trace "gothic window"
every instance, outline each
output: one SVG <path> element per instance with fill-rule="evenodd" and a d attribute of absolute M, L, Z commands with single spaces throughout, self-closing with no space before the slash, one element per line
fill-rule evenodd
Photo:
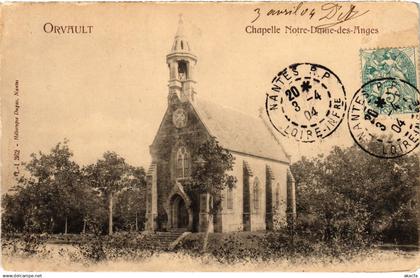
<path fill-rule="evenodd" d="M 178 149 L 176 156 L 176 173 L 178 178 L 184 178 L 189 176 L 190 174 L 190 165 L 189 154 L 185 147 L 183 146 Z"/>
<path fill-rule="evenodd" d="M 233 209 L 233 188 L 227 188 L 227 209 Z"/>
<path fill-rule="evenodd" d="M 276 208 L 279 208 L 280 204 L 280 195 L 279 190 L 280 190 L 279 188 L 280 186 L 278 182 L 276 186 L 275 197 L 275 204 Z"/>
<path fill-rule="evenodd" d="M 255 211 L 258 211 L 259 207 L 259 181 L 257 177 L 256 177 L 254 181 L 253 190 L 253 206 Z"/>

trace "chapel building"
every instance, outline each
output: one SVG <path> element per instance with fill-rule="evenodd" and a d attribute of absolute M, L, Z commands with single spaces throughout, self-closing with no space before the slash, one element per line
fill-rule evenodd
<path fill-rule="evenodd" d="M 200 99 L 195 89 L 194 69 L 198 59 L 192 52 L 189 43 L 184 36 L 182 18 L 180 21 L 171 50 L 166 58 L 169 69 L 169 80 L 168 107 L 155 137 L 150 147 L 152 161 L 147 174 L 146 221 L 145 226 L 147 231 L 181 231 L 202 232 L 207 229 L 211 199 L 210 195 L 190 196 L 183 186 L 190 179 L 193 164 L 200 162 L 192 159 L 200 142 L 204 142 L 210 137 L 215 137 L 221 146 L 229 151 L 235 157 L 233 170 L 230 174 L 237 178 L 236 186 L 221 193 L 222 199 L 222 209 L 215 214 L 209 229 L 215 232 L 248 231 L 268 230 L 287 225 L 296 216 L 295 187 L 294 181 L 290 168 L 290 158 L 285 151 L 279 139 L 261 112 L 259 116 L 255 117 Z M 193 201 L 200 203 L 194 207 Z"/>

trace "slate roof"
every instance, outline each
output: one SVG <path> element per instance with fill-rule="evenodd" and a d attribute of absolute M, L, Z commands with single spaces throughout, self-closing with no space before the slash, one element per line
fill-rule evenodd
<path fill-rule="evenodd" d="M 283 162 L 289 163 L 290 161 L 274 130 L 270 130 L 270 126 L 266 124 L 262 118 L 253 116 L 221 106 L 218 104 L 203 100 L 196 97 L 191 103 L 199 117 L 208 130 L 211 135 L 216 137 L 221 145 L 225 148 L 229 150 Z"/>

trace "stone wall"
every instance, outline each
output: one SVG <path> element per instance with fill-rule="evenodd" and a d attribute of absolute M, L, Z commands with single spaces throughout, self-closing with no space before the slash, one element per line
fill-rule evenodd
<path fill-rule="evenodd" d="M 274 228 L 286 225 L 287 187 L 287 174 L 288 164 L 276 162 L 242 154 L 234 153 L 235 159 L 235 163 L 234 168 L 231 174 L 235 175 L 238 180 L 236 185 L 233 190 L 233 209 L 227 209 L 227 189 L 225 190 L 222 214 L 223 232 L 240 231 L 244 230 L 243 223 L 243 207 L 244 203 L 243 194 L 244 177 L 249 179 L 249 198 L 251 225 L 251 231 L 266 230 L 266 221 L 267 203 L 266 194 L 267 166 L 270 166 L 272 174 L 271 181 L 272 188 L 271 193 L 271 210 L 273 217 L 273 224 Z M 253 199 L 253 188 L 256 177 L 259 181 L 259 204 L 257 210 L 254 206 Z M 250 177 L 244 176 L 244 161 L 248 164 L 252 172 Z M 276 187 L 279 186 L 279 205 L 276 207 Z"/>
<path fill-rule="evenodd" d="M 185 146 L 192 157 L 198 145 L 199 145 L 208 138 L 208 134 L 204 126 L 198 118 L 189 103 L 182 103 L 175 100 L 169 106 L 166 112 L 154 141 L 150 147 L 150 151 L 152 158 L 152 163 L 157 164 L 157 172 L 156 177 L 157 181 L 157 211 L 154 213 L 156 220 L 154 225 L 148 225 L 148 230 L 165 230 L 169 228 L 168 217 L 168 213 L 165 208 L 168 200 L 169 194 L 172 190 L 176 180 L 177 180 L 175 167 L 176 154 L 178 147 Z M 181 107 L 188 113 L 188 123 L 186 127 L 178 129 L 172 124 L 172 115 L 174 111 Z M 193 219 L 196 225 L 195 229 L 198 229 L 198 219 Z M 154 199 L 149 193 L 148 204 Z M 151 180 L 152 176 L 147 178 Z M 182 180 L 178 181 L 182 184 Z M 197 218 L 198 212 L 195 216 Z"/>

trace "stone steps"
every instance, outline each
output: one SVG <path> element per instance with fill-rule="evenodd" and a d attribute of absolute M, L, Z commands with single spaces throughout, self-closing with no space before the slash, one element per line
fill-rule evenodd
<path fill-rule="evenodd" d="M 149 236 L 147 240 L 149 244 L 159 249 L 168 249 L 170 244 L 172 243 L 180 237 L 183 233 L 182 231 L 176 231 L 174 232 L 156 232 L 156 233 Z"/>

